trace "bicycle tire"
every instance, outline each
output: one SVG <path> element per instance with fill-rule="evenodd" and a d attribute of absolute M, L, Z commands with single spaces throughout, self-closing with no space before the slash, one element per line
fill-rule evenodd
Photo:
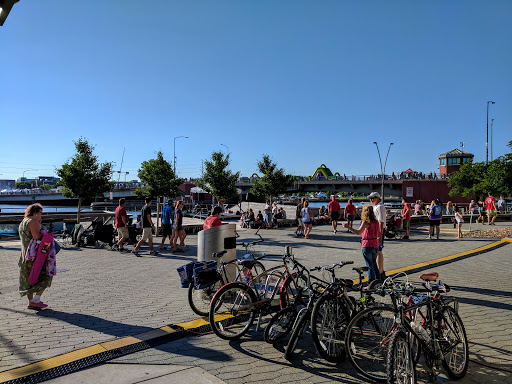
<path fill-rule="evenodd" d="M 407 332 L 402 329 L 398 329 L 391 337 L 387 353 L 387 384 L 416 384 L 416 377 L 415 364 L 413 360 L 410 338 Z"/>
<path fill-rule="evenodd" d="M 255 316 L 255 312 L 252 308 L 253 303 L 257 300 L 253 290 L 246 284 L 239 282 L 233 282 L 225 285 L 217 291 L 211 301 L 209 315 L 209 322 L 214 333 L 221 338 L 227 340 L 233 340 L 241 337 L 248 332 L 253 323 Z"/>
<path fill-rule="evenodd" d="M 209 308 L 211 300 L 217 291 L 224 285 L 224 281 L 221 279 L 209 286 L 202 289 L 196 289 L 194 285 L 190 284 L 188 291 L 188 301 L 189 305 L 193 312 L 200 316 L 208 316 L 209 312 Z"/>
<path fill-rule="evenodd" d="M 303 291 L 307 289 L 307 285 L 302 276 L 297 273 L 298 272 L 294 272 L 285 279 L 281 288 L 280 297 L 280 308 L 283 309 L 291 305 L 293 300 L 296 296 L 298 294 L 297 289 L 303 288 Z M 295 287 L 292 287 L 292 276 L 297 282 L 298 286 L 296 290 Z M 306 305 L 306 302 L 303 303 Z"/>
<path fill-rule="evenodd" d="M 314 305 L 311 316 L 311 330 L 313 341 L 318 352 L 325 360 L 334 363 L 338 363 L 343 360 L 346 355 L 344 344 L 345 333 L 350 319 L 349 311 L 344 302 L 333 295 L 327 295 L 321 297 Z"/>
<path fill-rule="evenodd" d="M 378 382 L 386 382 L 387 378 L 386 370 L 387 354 L 387 349 L 390 338 L 397 327 L 395 320 L 395 309 L 384 306 L 376 306 L 365 309 L 354 316 L 348 325 L 345 335 L 345 347 L 346 353 L 354 367 L 359 373 L 368 378 Z"/>
<path fill-rule="evenodd" d="M 274 315 L 269 322 L 265 328 L 264 333 L 264 340 L 271 345 L 287 336 L 290 332 L 297 317 L 298 313 L 296 307 L 292 305 L 288 307 L 281 310 Z"/>
<path fill-rule="evenodd" d="M 291 361 L 294 352 L 297 346 L 299 341 L 303 336 L 306 329 L 309 316 L 309 310 L 305 310 L 300 313 L 285 350 L 284 358 Z"/>
<path fill-rule="evenodd" d="M 439 320 L 437 334 L 439 343 L 444 355 L 442 362 L 443 368 L 450 377 L 457 380 L 465 376 L 468 367 L 469 359 L 468 342 L 465 329 L 461 319 L 457 312 L 451 307 L 446 306 L 441 309 L 441 317 Z"/>

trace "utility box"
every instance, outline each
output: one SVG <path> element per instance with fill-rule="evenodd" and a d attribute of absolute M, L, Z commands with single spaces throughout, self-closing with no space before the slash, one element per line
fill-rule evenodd
<path fill-rule="evenodd" d="M 198 233 L 197 258 L 198 261 L 208 261 L 213 260 L 226 262 L 236 259 L 236 224 L 225 224 L 221 226 L 218 226 L 203 230 Z M 231 282 L 235 279 L 237 270 L 235 265 L 230 265 L 227 270 Z M 220 258 L 212 258 L 212 254 L 216 252 L 220 252 L 226 250 L 227 252 Z"/>

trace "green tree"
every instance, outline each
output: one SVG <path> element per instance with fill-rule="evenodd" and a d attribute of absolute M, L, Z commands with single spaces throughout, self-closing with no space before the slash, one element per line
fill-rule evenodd
<path fill-rule="evenodd" d="M 284 192 L 293 185 L 293 176 L 285 173 L 284 169 L 277 167 L 277 164 L 272 162 L 269 156 L 264 154 L 262 160 L 258 161 L 257 166 L 261 175 L 260 179 L 256 180 L 251 189 L 251 193 L 257 196 L 262 196 L 271 201 L 272 201 L 272 197 Z"/>
<path fill-rule="evenodd" d="M 110 162 L 99 164 L 97 156 L 93 155 L 94 146 L 90 145 L 85 138 L 80 137 L 78 141 L 74 142 L 77 153 L 60 168 L 56 169 L 56 173 L 61 179 L 57 184 L 64 187 L 62 192 L 64 197 L 78 198 L 77 222 L 80 223 L 80 214 L 82 203 L 85 199 L 93 198 L 113 189 L 115 182 L 110 181 L 112 175 L 114 163 Z"/>
<path fill-rule="evenodd" d="M 462 165 L 459 170 L 453 173 L 448 181 L 448 185 L 450 188 L 449 196 L 461 195 L 468 198 L 472 198 L 483 199 L 489 191 L 494 195 L 506 195 L 512 193 L 512 152 L 494 160 L 488 163 L 484 162 L 476 162 L 470 161 Z M 508 145 L 512 151 L 512 140 Z"/>
<path fill-rule="evenodd" d="M 23 182 L 16 182 L 15 184 L 15 188 L 18 189 L 28 189 L 32 188 L 32 184 L 26 181 L 21 181 Z"/>
<path fill-rule="evenodd" d="M 238 181 L 240 173 L 238 172 L 234 173 L 228 169 L 230 161 L 230 156 L 228 153 L 225 157 L 222 152 L 214 152 L 212 154 L 210 159 L 204 161 L 204 169 L 199 180 L 197 182 L 198 186 L 209 193 L 218 200 L 223 199 L 230 199 L 236 197 L 238 194 L 236 187 L 236 182 Z"/>
<path fill-rule="evenodd" d="M 138 171 L 138 176 L 144 187 L 138 188 L 134 191 L 137 196 L 142 197 L 148 197 L 157 198 L 157 227 L 158 229 L 159 209 L 159 203 L 160 197 L 165 197 L 172 198 L 181 195 L 180 185 L 183 184 L 184 180 L 176 177 L 171 164 L 163 158 L 163 154 L 160 150 L 157 154 L 157 158 L 142 162 L 140 169 Z"/>

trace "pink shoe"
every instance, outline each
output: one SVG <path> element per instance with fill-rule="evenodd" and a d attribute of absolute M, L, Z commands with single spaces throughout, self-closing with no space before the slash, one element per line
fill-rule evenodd
<path fill-rule="evenodd" d="M 36 303 L 29 303 L 28 307 L 26 308 L 31 309 L 43 309 L 49 306 L 41 301 L 40 301 Z"/>

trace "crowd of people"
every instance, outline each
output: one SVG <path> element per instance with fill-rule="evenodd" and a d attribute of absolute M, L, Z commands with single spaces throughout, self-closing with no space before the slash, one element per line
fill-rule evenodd
<path fill-rule="evenodd" d="M 295 209 L 297 225 L 295 235 L 310 240 L 314 220 L 320 219 L 331 223 L 334 235 L 338 232 L 338 220 L 344 219 L 342 226 L 349 232 L 360 236 L 363 259 L 368 268 L 368 277 L 370 282 L 385 277 L 383 248 L 388 214 L 379 193 L 373 191 L 368 197 L 370 203 L 364 206 L 361 213 L 361 221 L 358 228 L 352 227 L 357 213 L 352 200 L 348 200 L 342 215 L 340 205 L 333 194 L 327 207 L 321 206 L 317 219 L 307 201 L 304 197 Z M 47 247 L 44 259 L 39 258 L 37 250 L 43 240 L 46 233 L 41 226 L 43 207 L 38 203 L 30 205 L 26 210 L 24 219 L 19 226 L 19 234 L 21 242 L 21 253 L 19 261 L 19 291 L 21 296 L 28 296 L 28 309 L 40 309 L 48 306 L 41 301 L 41 295 L 51 284 L 53 275 L 50 267 L 37 269 L 34 277 L 34 264 L 51 265 L 50 257 L 55 258 L 56 250 Z M 159 250 L 166 250 L 165 243 L 169 238 L 169 245 L 174 253 L 184 252 L 186 235 L 183 223 L 183 200 L 168 201 L 162 212 L 162 238 Z M 435 199 L 427 206 L 420 199 L 414 203 L 414 215 L 428 215 L 429 223 L 428 240 L 439 239 L 441 222 L 444 214 L 453 217 L 453 224 L 457 231 L 457 237 L 462 238 L 463 213 L 449 201 L 444 205 L 439 199 Z M 268 200 L 262 210 L 256 216 L 252 208 L 241 214 L 241 224 L 248 226 L 253 225 L 269 229 L 278 227 L 278 219 L 286 219 L 286 211 Z M 478 216 L 476 222 L 484 224 L 487 216 L 487 225 L 494 225 L 498 213 L 506 212 L 506 203 L 502 196 L 497 202 L 490 192 L 486 198 L 477 202 L 472 199 L 467 213 Z M 155 225 L 152 218 L 151 198 L 147 198 L 135 225 L 141 232 L 141 236 L 131 253 L 140 258 L 139 250 L 147 240 L 151 255 L 159 255 L 158 251 L 154 249 L 153 241 Z M 124 246 L 129 238 L 128 223 L 128 216 L 124 207 L 126 202 L 122 197 L 115 212 L 115 225 L 118 235 L 118 252 L 127 252 Z M 402 198 L 402 210 L 399 216 L 405 233 L 400 239 L 409 240 L 412 211 L 411 204 Z M 204 221 L 203 230 L 223 225 L 220 218 L 225 209 L 221 201 Z"/>

